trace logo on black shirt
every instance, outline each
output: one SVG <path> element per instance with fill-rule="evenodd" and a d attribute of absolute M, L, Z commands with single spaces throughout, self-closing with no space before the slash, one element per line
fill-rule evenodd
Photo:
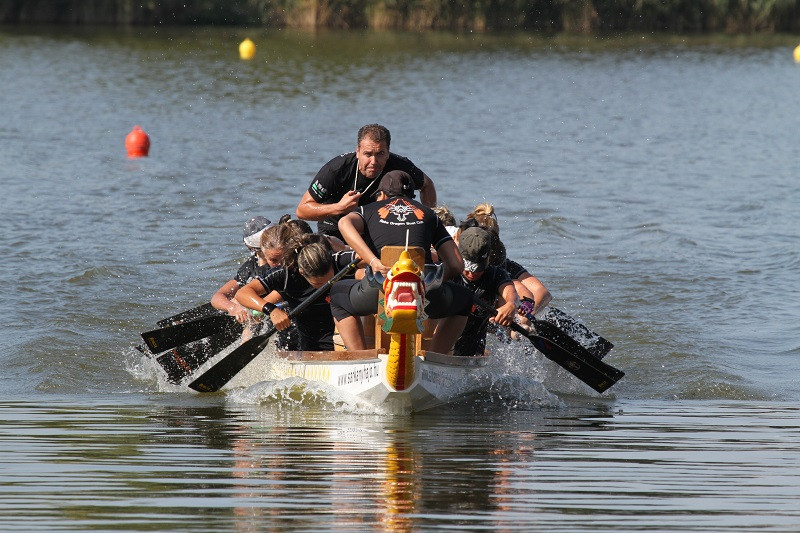
<path fill-rule="evenodd" d="M 328 192 L 326 188 L 321 185 L 318 180 L 316 180 L 312 183 L 311 187 L 314 192 L 315 193 L 320 197 L 324 197 L 327 193 Z"/>
<path fill-rule="evenodd" d="M 378 213 L 381 219 L 384 220 L 391 214 L 396 218 L 398 222 L 407 222 L 414 223 L 414 220 L 406 220 L 411 216 L 415 217 L 418 222 L 424 220 L 424 211 L 403 198 L 397 198 L 378 209 Z"/>

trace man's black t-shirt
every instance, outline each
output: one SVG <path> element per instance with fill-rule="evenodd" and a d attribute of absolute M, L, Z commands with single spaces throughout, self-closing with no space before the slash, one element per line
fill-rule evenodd
<path fill-rule="evenodd" d="M 481 355 L 485 350 L 486 334 L 490 315 L 474 305 L 473 312 L 469 317 L 463 332 L 455 344 L 453 351 L 454 355 L 463 356 Z M 481 300 L 494 307 L 496 301 L 504 286 L 513 282 L 507 271 L 499 267 L 489 266 L 478 280 L 471 282 L 461 276 L 460 283 L 465 286 Z"/>
<path fill-rule="evenodd" d="M 356 152 L 351 152 L 336 157 L 324 165 L 317 174 L 308 189 L 309 194 L 317 202 L 323 204 L 330 204 L 338 202 L 348 191 L 352 190 L 363 193 L 358 204 L 362 206 L 374 201 L 374 196 L 382 176 L 390 171 L 397 170 L 405 171 L 411 176 L 417 190 L 421 189 L 424 183 L 424 173 L 406 157 L 391 153 L 380 175 L 371 180 L 362 175 L 358 170 Z M 341 216 L 333 216 L 318 222 L 318 232 L 339 236 L 337 223 Z"/>
<path fill-rule="evenodd" d="M 365 241 L 376 255 L 380 258 L 380 250 L 386 245 L 403 246 L 418 246 L 425 250 L 426 258 L 426 263 L 432 263 L 430 250 L 431 246 L 437 249 L 452 238 L 441 221 L 432 210 L 413 199 L 402 196 L 398 196 L 368 204 L 358 208 L 355 212 L 365 220 L 365 230 L 364 235 Z"/>

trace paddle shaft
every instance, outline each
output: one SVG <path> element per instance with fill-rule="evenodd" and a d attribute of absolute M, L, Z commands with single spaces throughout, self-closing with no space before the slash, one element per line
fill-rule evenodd
<path fill-rule="evenodd" d="M 255 336 L 245 342 L 225 356 L 187 386 L 200 392 L 216 392 L 256 357 L 267 345 L 271 336 L 278 330 L 271 324 L 265 333 Z M 328 291 L 333 284 L 340 280 L 359 264 L 361 259 L 357 259 L 337 273 L 321 287 L 317 289 L 302 302 L 289 312 L 289 318 L 293 318 L 313 304 Z"/>

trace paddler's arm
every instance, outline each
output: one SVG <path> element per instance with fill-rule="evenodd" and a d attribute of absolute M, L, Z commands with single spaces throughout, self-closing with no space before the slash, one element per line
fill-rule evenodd
<path fill-rule="evenodd" d="M 519 297 L 514 287 L 514 282 L 509 282 L 499 288 L 500 296 L 499 302 L 500 304 L 497 308 L 497 314 L 489 320 L 507 328 L 511 324 L 520 302 Z"/>
<path fill-rule="evenodd" d="M 285 312 L 279 308 L 269 309 L 265 310 L 264 306 L 269 303 L 273 306 L 284 299 L 277 291 L 272 291 L 264 296 L 266 292 L 262 284 L 258 279 L 255 279 L 241 288 L 236 294 L 237 301 L 246 308 L 261 312 L 268 314 L 276 328 L 280 331 L 286 328 L 290 325 L 290 320 Z"/>
<path fill-rule="evenodd" d="M 464 263 L 463 258 L 458 247 L 453 240 L 449 239 L 436 250 L 440 260 L 445 264 L 444 280 L 454 279 L 461 275 L 464 268 Z"/>
<path fill-rule="evenodd" d="M 374 271 L 380 271 L 387 274 L 390 268 L 382 264 L 379 257 L 371 250 L 363 238 L 362 235 L 365 229 L 365 224 L 363 218 L 356 213 L 350 213 L 339 220 L 338 225 L 339 231 L 342 235 L 345 241 L 353 250 L 364 263 L 369 264 Z"/>
<path fill-rule="evenodd" d="M 344 196 L 338 202 L 331 204 L 323 204 L 316 201 L 307 190 L 305 192 L 296 210 L 296 215 L 299 219 L 315 221 L 319 221 L 330 217 L 349 213 L 357 207 L 361 193 L 356 192 L 351 190 L 346 192 Z"/>
<path fill-rule="evenodd" d="M 437 205 L 437 196 L 435 187 L 431 179 L 427 175 L 423 173 L 424 179 L 423 185 L 420 189 L 420 199 L 421 203 L 426 206 L 432 208 Z"/>
<path fill-rule="evenodd" d="M 523 272 L 517 279 L 532 295 L 535 303 L 533 311 L 533 314 L 535 314 L 548 305 L 552 298 L 551 294 L 544 284 L 534 276 L 527 272 Z"/>
<path fill-rule="evenodd" d="M 232 278 L 218 290 L 212 297 L 210 301 L 211 305 L 215 308 L 226 312 L 240 323 L 244 323 L 247 319 L 249 315 L 248 311 L 233 298 L 240 288 L 238 281 Z"/>
<path fill-rule="evenodd" d="M 237 302 L 246 308 L 258 311 L 260 312 L 265 302 L 266 289 L 257 277 L 239 289 L 234 296 Z M 276 304 L 279 300 L 271 301 Z"/>

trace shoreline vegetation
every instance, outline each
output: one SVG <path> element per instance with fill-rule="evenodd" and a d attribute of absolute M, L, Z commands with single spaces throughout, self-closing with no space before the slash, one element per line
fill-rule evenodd
<path fill-rule="evenodd" d="M 302 29 L 441 30 L 486 32 L 519 31 L 554 33 L 591 34 L 613 32 L 658 32 L 684 34 L 727 33 L 794 33 L 800 29 L 800 0 L 462 0 L 152 0 L 0 0 L 0 23 L 20 25 L 42 24 L 132 26 L 204 25 Z"/>

